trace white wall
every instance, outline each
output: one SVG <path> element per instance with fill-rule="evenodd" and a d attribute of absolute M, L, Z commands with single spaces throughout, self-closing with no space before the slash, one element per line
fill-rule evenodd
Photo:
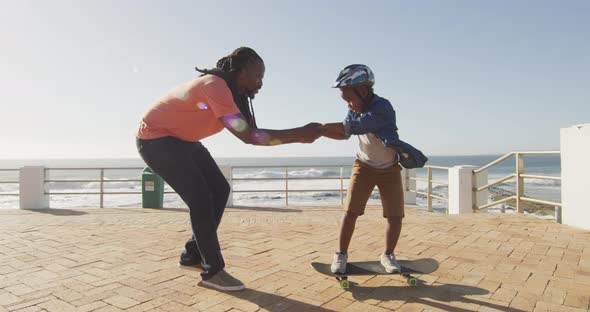
<path fill-rule="evenodd" d="M 590 124 L 584 124 L 561 129 L 560 134 L 561 168 L 562 186 L 561 185 L 562 219 L 563 224 L 567 224 L 585 229 L 590 230 L 590 200 L 588 196 L 588 186 L 590 182 Z"/>

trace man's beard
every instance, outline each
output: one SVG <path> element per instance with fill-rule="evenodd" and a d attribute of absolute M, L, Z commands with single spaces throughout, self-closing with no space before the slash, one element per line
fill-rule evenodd
<path fill-rule="evenodd" d="M 259 89 L 256 89 L 252 90 L 248 90 L 247 95 L 250 99 L 254 99 L 256 94 L 258 93 Z"/>

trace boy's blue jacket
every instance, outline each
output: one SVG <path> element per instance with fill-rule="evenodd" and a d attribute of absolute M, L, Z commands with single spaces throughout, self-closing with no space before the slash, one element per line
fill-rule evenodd
<path fill-rule="evenodd" d="M 406 168 L 420 168 L 424 166 L 428 159 L 422 152 L 406 142 L 400 140 L 397 130 L 395 112 L 390 102 L 386 99 L 374 95 L 373 99 L 364 114 L 359 114 L 350 109 L 343 123 L 346 136 L 372 133 L 383 142 L 384 145 L 398 150 L 400 164 Z"/>

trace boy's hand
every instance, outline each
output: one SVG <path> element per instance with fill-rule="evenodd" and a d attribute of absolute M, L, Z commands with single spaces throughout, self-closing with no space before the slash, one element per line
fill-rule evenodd
<path fill-rule="evenodd" d="M 324 132 L 325 132 L 322 124 L 318 123 L 310 123 L 305 126 L 301 127 L 301 138 L 300 142 L 303 143 L 313 143 L 317 138 L 321 137 Z"/>

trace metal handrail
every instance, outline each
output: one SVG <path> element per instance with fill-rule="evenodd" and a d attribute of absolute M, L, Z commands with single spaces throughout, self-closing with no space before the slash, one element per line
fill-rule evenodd
<path fill-rule="evenodd" d="M 21 182 L 17 180 L 2 180 L 1 179 L 0 184 L 18 184 Z M 0 196 L 20 196 L 20 193 L 0 193 Z M 18 172 L 21 170 L 17 169 L 0 169 L 0 172 Z"/>
<path fill-rule="evenodd" d="M 129 191 L 131 192 L 60 192 L 44 193 L 47 195 L 110 195 L 117 194 L 121 195 L 121 194 L 125 195 L 134 194 L 141 194 L 143 193 L 137 191 L 133 192 Z"/>
<path fill-rule="evenodd" d="M 233 190 L 234 193 L 262 192 L 275 193 L 285 193 L 285 205 L 288 205 L 289 193 L 304 192 L 319 192 L 323 191 L 330 192 L 340 191 L 341 204 L 343 204 L 344 194 L 343 182 L 345 178 L 343 176 L 343 170 L 345 166 L 341 165 L 316 165 L 294 166 L 288 165 L 290 166 L 232 166 L 231 171 L 232 181 L 285 181 L 285 189 L 267 190 L 250 189 L 244 190 Z M 409 180 L 422 181 L 427 181 L 429 186 L 426 193 L 415 190 L 406 189 L 406 191 L 426 196 L 428 201 L 428 211 L 433 211 L 432 206 L 432 198 L 434 198 L 445 201 L 449 201 L 447 197 L 434 195 L 432 192 L 432 184 L 448 185 L 448 182 L 436 180 L 432 180 L 432 170 L 448 170 L 450 167 L 436 166 L 432 166 L 428 165 L 423 167 L 428 171 L 429 179 L 412 178 L 408 178 Z M 259 169 L 261 168 L 277 168 L 284 169 L 284 177 L 278 178 L 233 178 L 233 169 Z M 341 180 L 340 189 L 316 189 L 294 190 L 289 188 L 289 180 L 337 180 Z M 289 168 L 340 168 L 340 177 L 329 176 L 327 177 L 307 177 L 303 178 L 297 177 L 289 177 Z"/>
<path fill-rule="evenodd" d="M 344 167 L 349 167 L 342 165 L 282 165 L 284 166 L 276 165 L 271 166 L 232 166 L 231 171 L 232 181 L 285 181 L 284 189 L 268 190 L 249 189 L 245 190 L 232 190 L 232 192 L 237 193 L 259 192 L 262 193 L 285 193 L 285 205 L 289 206 L 289 193 L 320 192 L 339 192 L 341 205 L 344 203 L 344 174 L 343 176 Z M 234 169 L 259 169 L 262 168 L 276 168 L 284 170 L 284 177 L 278 178 L 233 178 L 234 174 Z M 340 180 L 340 189 L 289 189 L 289 180 Z M 289 169 L 293 168 L 338 168 L 339 170 L 340 176 L 314 177 L 289 177 Z"/>
<path fill-rule="evenodd" d="M 45 192 L 46 195 L 99 195 L 100 203 L 100 208 L 104 208 L 104 195 L 131 195 L 140 194 L 143 193 L 139 191 L 119 192 L 110 192 L 104 190 L 104 183 L 135 182 L 141 182 L 141 179 L 119 179 L 115 180 L 105 179 L 104 174 L 105 171 L 122 170 L 141 170 L 145 167 L 84 167 L 80 168 L 72 167 L 59 167 L 57 168 L 45 168 L 45 172 L 52 171 L 99 171 L 100 175 L 100 179 L 45 179 L 43 183 L 77 183 L 96 182 L 100 183 L 99 192 Z"/>
<path fill-rule="evenodd" d="M 339 191 L 342 189 L 289 189 L 289 192 L 334 192 Z M 278 189 L 274 190 L 270 189 L 262 189 L 260 190 L 232 190 L 233 193 L 243 193 L 256 192 L 260 192 L 275 193 L 284 192 L 284 190 L 282 189 Z"/>
<path fill-rule="evenodd" d="M 341 165 L 290 165 L 286 166 L 275 165 L 271 166 L 231 166 L 231 181 L 274 181 L 285 180 L 285 189 L 271 190 L 232 190 L 236 193 L 255 192 L 280 192 L 285 193 L 285 202 L 288 206 L 288 197 L 289 193 L 311 192 L 340 192 L 340 202 L 344 205 L 344 195 L 346 191 L 344 188 L 344 180 L 349 178 L 344 176 L 344 168 L 349 166 Z M 82 183 L 95 182 L 99 183 L 99 191 L 93 191 L 68 192 L 50 191 L 46 191 L 45 195 L 98 195 L 100 198 L 100 207 L 104 208 L 104 195 L 131 195 L 142 194 L 142 191 L 105 191 L 104 186 L 106 183 L 133 182 L 141 182 L 141 179 L 105 179 L 105 171 L 122 170 L 141 170 L 145 167 L 56 167 L 54 168 L 45 168 L 45 172 L 64 171 L 99 171 L 101 177 L 97 179 L 46 179 L 43 183 Z M 250 169 L 252 168 L 279 168 L 284 169 L 284 177 L 278 178 L 233 178 L 234 169 Z M 289 180 L 303 181 L 304 180 L 340 180 L 340 188 L 336 189 L 332 188 L 328 189 L 289 189 Z M 289 169 L 296 169 L 299 168 L 339 168 L 339 176 L 305 177 L 289 177 Z M 423 168 L 430 172 L 430 176 L 427 181 L 429 185 L 428 191 L 425 194 L 429 200 L 429 210 L 432 211 L 432 198 L 448 201 L 448 198 L 432 194 L 432 184 L 448 185 L 448 182 L 432 180 L 432 170 L 448 170 L 448 167 L 434 166 L 426 166 Z M 0 169 L 0 171 L 19 171 L 19 169 Z M 0 194 L 0 196 L 17 196 L 20 194 L 14 194 Z M 177 192 L 171 191 L 164 191 L 164 194 L 174 194 Z M 19 183 L 19 181 L 1 181 L 5 183 Z M 415 190 L 406 190 L 408 191 L 421 194 Z M 409 178 L 405 179 L 421 180 L 423 179 Z"/>
<path fill-rule="evenodd" d="M 294 166 L 291 165 L 287 166 L 232 166 L 232 181 L 269 181 L 286 180 L 286 190 L 231 190 L 235 193 L 254 192 L 286 192 L 284 193 L 316 192 L 320 191 L 335 192 L 340 191 L 341 202 L 343 202 L 343 195 L 345 191 L 343 187 L 343 168 L 346 166 L 336 165 L 296 165 Z M 100 171 L 100 179 L 46 179 L 44 183 L 79 183 L 96 182 L 100 183 L 100 191 L 92 192 L 45 192 L 46 195 L 100 195 L 100 207 L 104 208 L 104 195 L 119 195 L 142 194 L 142 191 L 116 192 L 104 191 L 104 183 L 125 182 L 141 182 L 141 179 L 128 179 L 104 180 L 104 172 L 108 170 L 140 170 L 144 167 L 85 167 L 81 168 L 67 167 L 61 167 L 59 168 L 45 168 L 45 171 L 77 171 L 81 170 L 92 171 Z M 286 178 L 233 178 L 233 169 L 251 169 L 253 168 L 284 168 Z M 341 189 L 307 189 L 303 190 L 297 189 L 288 189 L 288 180 L 341 180 Z M 297 177 L 288 177 L 288 170 L 292 168 L 340 168 L 340 177 L 333 176 L 323 177 L 309 177 L 305 178 Z M 164 194 L 176 194 L 176 191 L 164 191 Z M 286 205 L 288 205 L 288 196 L 285 196 L 286 200 Z"/>
<path fill-rule="evenodd" d="M 540 155 L 560 155 L 560 151 L 525 151 L 521 152 L 511 152 L 492 162 L 473 171 L 477 173 L 481 172 L 511 157 L 512 156 L 517 154 L 525 156 Z"/>
<path fill-rule="evenodd" d="M 433 197 L 434 198 L 448 202 L 448 197 L 445 197 L 434 195 L 432 191 L 433 191 L 432 184 L 445 185 L 449 186 L 448 182 L 437 180 L 432 180 L 432 169 L 439 170 L 449 170 L 449 167 L 437 166 L 433 166 L 427 165 L 422 168 L 427 170 L 427 179 L 409 177 L 408 180 L 427 182 L 427 192 L 419 192 L 416 190 L 411 190 L 407 187 L 406 191 L 426 196 L 427 200 L 427 207 L 428 211 L 433 212 L 432 201 Z"/>
<path fill-rule="evenodd" d="M 446 170 L 450 169 L 449 167 L 439 166 L 426 165 L 426 166 L 423 167 L 425 168 L 429 168 L 441 170 Z"/>
<path fill-rule="evenodd" d="M 275 181 L 279 180 L 281 181 L 285 179 L 283 178 L 232 178 L 233 181 Z M 309 179 L 318 180 L 339 180 L 342 178 L 340 177 L 322 177 L 320 178 L 289 178 L 289 180 L 311 180 Z"/>
<path fill-rule="evenodd" d="M 484 186 L 480 187 L 476 189 L 478 192 L 489 188 L 498 184 L 500 184 L 517 176 L 515 175 L 517 174 L 511 174 L 494 182 L 488 184 Z"/>
<path fill-rule="evenodd" d="M 411 180 L 426 182 L 430 181 L 431 183 L 436 184 L 443 185 L 447 185 L 449 184 L 447 180 L 447 182 L 438 180 L 431 180 L 419 178 L 408 178 Z"/>
<path fill-rule="evenodd" d="M 563 204 L 555 202 L 542 200 L 526 197 L 524 192 L 525 182 L 526 179 L 540 179 L 557 181 L 561 181 L 561 177 L 525 174 L 524 171 L 524 156 L 539 155 L 560 155 L 560 151 L 530 151 L 526 152 L 511 152 L 473 171 L 474 176 L 515 155 L 516 173 L 509 175 L 498 180 L 483 186 L 473 188 L 473 208 L 474 212 L 494 206 L 508 201 L 515 200 L 517 212 L 522 213 L 524 212 L 524 208 L 521 204 L 521 202 L 528 202 L 552 206 L 560 209 Z M 488 189 L 496 185 L 512 179 L 512 178 L 516 178 L 516 194 L 484 205 L 478 206 L 477 201 L 477 196 L 478 192 Z M 561 218 L 557 217 L 558 221 Z"/>
<path fill-rule="evenodd" d="M 485 209 L 499 204 L 510 201 L 511 200 L 516 199 L 516 196 L 510 196 L 493 202 L 491 203 L 486 204 L 479 207 L 480 211 L 482 209 Z"/>
<path fill-rule="evenodd" d="M 248 165 L 242 165 L 238 166 L 231 166 L 233 170 L 234 169 L 248 169 L 267 168 L 336 168 L 345 167 L 345 165 L 264 165 L 260 166 Z"/>
<path fill-rule="evenodd" d="M 44 169 L 46 170 L 44 171 L 50 171 L 61 170 L 72 171 L 87 170 L 91 171 L 102 170 L 142 170 L 146 167 L 49 167 Z"/>
<path fill-rule="evenodd" d="M 560 203 L 556 203 L 549 201 L 540 200 L 526 197 L 522 196 L 521 198 L 520 196 L 520 200 L 529 202 L 534 203 L 548 205 L 560 207 L 562 207 L 562 204 Z"/>
<path fill-rule="evenodd" d="M 486 165 L 481 167 L 482 168 L 476 169 L 475 168 L 474 173 L 478 173 L 483 171 L 505 160 L 509 158 L 514 155 L 514 152 L 511 152 L 492 162 Z"/>
<path fill-rule="evenodd" d="M 560 151 L 517 151 L 512 153 L 523 155 L 525 156 L 540 155 L 560 155 Z"/>
<path fill-rule="evenodd" d="M 548 180 L 561 181 L 561 177 L 546 176 L 536 175 L 521 174 L 520 176 L 523 178 L 540 179 Z"/>
<path fill-rule="evenodd" d="M 60 180 L 49 179 L 44 181 L 46 182 L 63 183 L 72 182 L 76 183 L 91 182 L 99 182 L 102 180 L 100 179 L 66 179 Z M 115 180 L 105 179 L 101 179 L 105 182 L 140 182 L 143 180 L 139 179 L 119 179 Z"/>
<path fill-rule="evenodd" d="M 436 199 L 448 201 L 448 198 L 432 194 L 430 195 L 432 198 L 436 198 Z"/>

